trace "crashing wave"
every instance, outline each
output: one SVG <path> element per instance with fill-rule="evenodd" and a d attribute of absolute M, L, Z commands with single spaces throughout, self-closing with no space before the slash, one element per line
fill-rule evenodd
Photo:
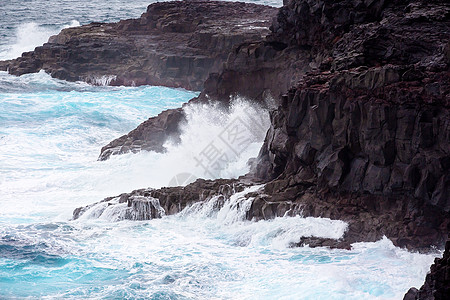
<path fill-rule="evenodd" d="M 21 24 L 17 27 L 16 32 L 15 43 L 11 45 L 6 48 L 4 47 L 0 48 L 0 60 L 4 60 L 13 59 L 21 56 L 23 52 L 31 51 L 35 49 L 35 47 L 40 46 L 47 42 L 50 37 L 59 33 L 63 29 L 71 27 L 75 27 L 80 26 L 79 22 L 73 19 L 70 23 L 59 26 L 51 26 L 43 25 L 33 22 L 28 22 Z"/>
<path fill-rule="evenodd" d="M 84 77 L 84 81 L 93 85 L 100 86 L 109 86 L 112 82 L 116 80 L 117 76 L 115 75 L 105 75 L 101 76 L 89 76 L 85 78 Z"/>
<path fill-rule="evenodd" d="M 125 201 L 121 200 L 121 197 L 117 197 L 88 206 L 84 208 L 76 209 L 74 213 L 74 218 L 87 219 L 102 219 L 114 222 L 125 220 L 132 220 L 136 221 L 149 220 L 162 217 L 166 215 L 165 210 L 161 206 L 158 199 L 152 197 L 136 196 L 132 196 Z"/>

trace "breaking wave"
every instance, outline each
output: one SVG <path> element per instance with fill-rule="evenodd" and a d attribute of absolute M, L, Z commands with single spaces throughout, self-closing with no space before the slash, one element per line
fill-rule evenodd
<path fill-rule="evenodd" d="M 79 299 L 84 298 L 215 299 L 276 299 L 280 298 L 329 299 L 341 295 L 347 299 L 385 299 L 400 298 L 409 287 L 420 285 L 434 256 L 411 253 L 395 247 L 387 239 L 374 243 L 357 243 L 351 251 L 304 247 L 290 248 L 302 236 L 340 238 L 347 228 L 342 221 L 317 218 L 288 217 L 256 222 L 246 221 L 245 214 L 252 200 L 238 192 L 218 208 L 215 199 L 188 207 L 179 215 L 165 216 L 156 199 L 136 198 L 133 209 L 104 203 L 79 220 L 69 222 L 74 208 L 96 202 L 106 197 L 139 188 L 166 186 L 174 175 L 187 172 L 196 177 L 235 177 L 248 172 L 248 159 L 257 155 L 268 124 L 267 112 L 261 108 L 238 99 L 229 110 L 205 104 L 188 106 L 180 143 L 167 143 L 168 153 L 145 152 L 115 156 L 104 162 L 97 161 L 100 147 L 137 126 L 141 122 L 165 109 L 178 107 L 198 93 L 159 87 L 96 87 L 81 83 L 69 83 L 51 78 L 44 72 L 16 77 L 0 72 L 0 190 L 0 282 L 0 298 L 18 298 Z M 209 162 L 210 155 L 218 150 L 222 160 Z M 150 212 L 163 217 L 148 220 L 142 217 Z"/>
<path fill-rule="evenodd" d="M 21 56 L 23 52 L 33 51 L 35 47 L 40 46 L 47 42 L 50 36 L 58 34 L 61 30 L 66 28 L 80 26 L 80 22 L 74 20 L 69 23 L 59 27 L 55 26 L 43 25 L 33 22 L 29 22 L 21 24 L 17 27 L 15 36 L 13 44 L 0 48 L 0 60 L 14 59 Z"/>

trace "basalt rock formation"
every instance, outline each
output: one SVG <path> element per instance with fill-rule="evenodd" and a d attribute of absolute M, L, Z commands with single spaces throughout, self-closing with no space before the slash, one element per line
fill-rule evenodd
<path fill-rule="evenodd" d="M 126 203 L 126 209 L 130 211 L 122 215 L 124 219 L 139 220 L 148 220 L 162 217 L 164 215 L 172 215 L 180 212 L 186 207 L 194 203 L 211 199 L 214 196 L 221 196 L 222 202 L 229 198 L 233 193 L 242 191 L 248 184 L 242 183 L 235 179 L 230 179 L 208 180 L 199 179 L 186 187 L 167 187 L 159 189 L 152 189 L 152 188 L 136 190 L 130 193 L 125 193 L 115 197 L 108 197 L 98 203 L 75 209 L 73 213 L 73 220 L 78 219 L 92 207 L 104 204 L 103 210 L 100 210 L 95 217 L 99 217 L 108 206 L 118 206 Z M 152 200 L 156 200 L 158 205 L 145 205 Z M 163 211 L 158 211 L 157 207 L 163 208 Z"/>
<path fill-rule="evenodd" d="M 64 29 L 58 35 L 51 37 L 46 44 L 13 60 L 0 62 L 0 70 L 8 70 L 13 76 L 37 72 L 42 69 L 57 78 L 72 81 L 82 80 L 95 84 L 126 85 L 161 85 L 173 87 L 180 87 L 192 90 L 201 90 L 209 72 L 219 72 L 229 53 L 235 45 L 248 41 L 260 40 L 269 33 L 270 20 L 276 15 L 276 8 L 240 2 L 203 1 L 184 1 L 162 2 L 149 5 L 147 11 L 138 19 L 123 20 L 117 23 L 93 23 L 79 27 Z"/>
<path fill-rule="evenodd" d="M 304 215 L 327 216 L 349 222 L 349 231 L 366 241 L 373 241 L 387 235 L 396 245 L 416 249 L 425 249 L 432 245 L 442 246 L 446 239 L 450 223 L 450 111 L 450 79 L 449 74 L 450 52 L 450 6 L 443 1 L 314 1 L 294 0 L 281 9 L 273 28 L 279 28 L 270 38 L 301 47 L 310 47 L 312 53 L 316 53 L 317 70 L 306 75 L 281 98 L 280 106 L 271 115 L 272 124 L 260 153 L 256 176 L 269 182 L 265 187 L 278 198 L 297 201 L 312 191 L 316 200 L 304 203 L 311 208 L 303 210 Z"/>
<path fill-rule="evenodd" d="M 247 218 L 257 220 L 298 213 L 304 216 L 325 217 L 346 221 L 349 225 L 342 241 L 302 239 L 298 243 L 346 247 L 355 241 L 375 241 L 386 235 L 397 246 L 426 251 L 432 246 L 443 247 L 450 227 L 450 20 L 450 5 L 445 1 L 398 0 L 394 1 L 332 0 L 291 0 L 280 10 L 271 27 L 272 32 L 264 41 L 245 42 L 233 50 L 222 72 L 211 74 L 200 97 L 226 101 L 230 95 L 241 94 L 258 99 L 269 93 L 276 98 L 278 107 L 271 112 L 271 124 L 253 172 L 246 177 L 266 184 L 259 191 L 252 194 L 252 203 L 247 212 Z M 195 184 L 184 189 L 195 188 Z"/>

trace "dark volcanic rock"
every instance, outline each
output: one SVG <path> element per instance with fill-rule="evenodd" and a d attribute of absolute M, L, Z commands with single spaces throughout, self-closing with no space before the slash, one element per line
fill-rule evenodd
<path fill-rule="evenodd" d="M 449 299 L 450 295 L 450 240 L 447 240 L 444 253 L 442 258 L 436 258 L 434 263 L 431 267 L 429 272 L 426 277 L 424 285 L 418 290 L 415 288 L 411 288 L 407 293 L 404 298 L 404 300 L 444 300 Z"/>
<path fill-rule="evenodd" d="M 242 44 L 231 53 L 221 73 L 210 75 L 205 85 L 205 89 L 201 96 L 206 95 L 220 99 L 226 99 L 230 96 L 238 94 L 254 99 L 258 99 L 269 93 L 276 98 L 293 86 L 307 71 L 343 70 L 360 66 L 370 67 L 386 64 L 416 64 L 429 68 L 443 68 L 450 55 L 448 20 L 449 10 L 448 4 L 443 0 L 427 1 L 391 1 L 377 0 L 373 1 L 333 0 L 320 1 L 312 0 L 290 0 L 281 8 L 270 29 L 272 33 L 263 41 L 254 41 Z"/>
<path fill-rule="evenodd" d="M 450 222 L 450 178 L 448 162 L 450 158 L 450 83 L 449 72 L 450 6 L 442 1 L 371 1 L 369 7 L 364 6 L 367 1 L 317 1 L 294 0 L 280 10 L 277 20 L 272 27 L 274 32 L 270 38 L 289 45 L 308 46 L 316 56 L 316 61 L 320 66 L 316 71 L 306 74 L 297 85 L 282 97 L 279 108 L 271 113 L 272 124 L 260 153 L 256 174 L 259 178 L 271 181 L 265 187 L 273 197 L 304 204 L 303 215 L 324 216 L 344 220 L 349 223 L 348 240 L 374 241 L 386 234 L 396 245 L 416 249 L 425 249 L 432 245 L 442 246 L 446 238 Z"/>
<path fill-rule="evenodd" d="M 116 197 L 109 197 L 100 202 L 88 206 L 75 209 L 73 213 L 73 220 L 77 219 L 89 209 L 98 204 L 105 202 L 109 205 L 115 205 L 123 203 L 127 203 L 130 212 L 125 215 L 125 219 L 138 220 L 147 220 L 156 218 L 160 218 L 163 214 L 157 212 L 154 206 L 150 206 L 144 205 L 150 200 L 156 199 L 163 210 L 165 215 L 171 215 L 181 212 L 187 206 L 194 203 L 207 200 L 214 196 L 221 196 L 225 199 L 230 197 L 233 193 L 242 191 L 247 184 L 242 183 L 234 179 L 229 179 L 207 180 L 200 179 L 184 187 L 167 187 L 159 189 L 141 189 L 128 193 L 122 194 Z M 116 203 L 110 203 L 111 200 L 117 200 Z"/>
<path fill-rule="evenodd" d="M 175 142 L 178 141 L 180 134 L 179 124 L 185 119 L 182 108 L 165 110 L 157 116 L 150 118 L 126 135 L 114 140 L 102 148 L 99 160 L 106 160 L 112 155 L 121 154 L 131 152 L 135 153 L 142 150 L 160 152 L 165 152 L 164 144 L 166 141 L 172 138 Z"/>
<path fill-rule="evenodd" d="M 450 5 L 445 1 L 323 0 L 291 0 L 281 9 L 271 28 L 273 33 L 264 40 L 243 43 L 232 52 L 222 72 L 210 76 L 199 99 L 215 98 L 226 101 L 234 93 L 261 99 L 267 92 L 275 96 L 286 91 L 277 101 L 278 107 L 271 112 L 271 125 L 260 153 L 254 173 L 255 179 L 266 182 L 264 189 L 253 195 L 252 204 L 245 217 L 255 220 L 300 214 L 304 216 L 325 217 L 346 221 L 349 225 L 342 242 L 305 238 L 300 243 L 345 247 L 355 241 L 375 241 L 385 235 L 398 246 L 427 251 L 433 245 L 441 247 L 446 240 L 450 225 L 450 71 Z"/>
<path fill-rule="evenodd" d="M 57 78 L 71 81 L 82 80 L 96 84 L 127 85 L 141 85 L 146 84 L 179 87 L 194 90 L 202 90 L 204 82 L 210 72 L 218 72 L 235 45 L 248 41 L 260 40 L 269 33 L 268 27 L 277 10 L 271 7 L 246 3 L 234 2 L 199 1 L 175 1 L 151 4 L 141 18 L 121 21 L 117 23 L 93 23 L 79 27 L 66 29 L 59 34 L 50 38 L 47 43 L 31 52 L 24 53 L 21 57 L 14 60 L 0 63 L 0 70 L 9 70 L 10 74 L 19 75 L 36 72 L 42 69 Z"/>
<path fill-rule="evenodd" d="M 311 56 L 310 52 L 296 47 L 289 47 L 282 43 L 266 41 L 261 42 L 255 41 L 255 42 L 242 44 L 233 51 L 230 54 L 222 72 L 218 73 L 211 73 L 205 83 L 205 87 L 199 98 L 202 99 L 206 98 L 226 101 L 234 96 L 240 96 L 258 101 L 265 100 L 268 96 L 276 100 L 303 76 L 306 72 L 311 70 Z"/>

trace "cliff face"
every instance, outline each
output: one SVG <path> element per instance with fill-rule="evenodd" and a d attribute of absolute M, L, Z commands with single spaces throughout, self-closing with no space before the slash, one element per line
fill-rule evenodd
<path fill-rule="evenodd" d="M 121 21 L 117 23 L 94 23 L 80 27 L 64 29 L 61 33 L 50 38 L 47 43 L 31 52 L 25 53 L 15 60 L 0 62 L 0 70 L 8 70 L 13 76 L 36 72 L 42 69 L 57 78 L 72 81 L 81 80 L 96 84 L 105 83 L 113 85 L 163 85 L 201 91 L 204 82 L 210 72 L 220 71 L 231 50 L 235 45 L 248 41 L 260 40 L 269 33 L 268 27 L 272 18 L 276 13 L 276 9 L 271 7 L 245 3 L 228 3 L 212 1 L 175 1 L 151 4 L 141 18 Z"/>
<path fill-rule="evenodd" d="M 271 27 L 272 32 L 265 40 L 243 43 L 230 54 L 222 72 L 210 75 L 199 101 L 210 98 L 225 101 L 234 93 L 261 99 L 268 93 L 274 96 L 291 88 L 277 100 L 278 107 L 271 112 L 271 125 L 254 170 L 246 177 L 266 184 L 264 188 L 251 194 L 252 204 L 245 215 L 249 219 L 268 219 L 279 216 L 301 213 L 305 216 L 326 217 L 343 220 L 350 224 L 342 241 L 302 240 L 311 244 L 345 247 L 355 241 L 375 241 L 385 235 L 398 246 L 425 251 L 434 245 L 441 247 L 446 239 L 450 223 L 450 82 L 449 74 L 450 52 L 450 5 L 445 1 L 408 1 L 292 0 L 279 11 Z M 162 120 L 162 125 L 168 124 L 164 115 L 151 120 L 150 125 L 137 130 L 138 134 Z M 114 147 L 133 141 L 134 136 L 128 136 Z M 144 139 L 153 139 L 151 134 Z M 195 188 L 195 184 L 185 189 Z"/>
<path fill-rule="evenodd" d="M 271 113 L 272 124 L 260 154 L 256 173 L 259 178 L 271 181 L 265 188 L 278 195 L 291 191 L 289 197 L 297 199 L 307 190 L 322 195 L 325 206 L 342 207 L 343 211 L 323 207 L 320 213 L 316 209 L 306 210 L 307 214 L 319 216 L 329 214 L 344 220 L 359 219 L 354 230 L 361 231 L 361 223 L 373 228 L 369 240 L 385 235 L 392 239 L 396 245 L 412 248 L 425 248 L 435 243 L 442 245 L 446 238 L 450 219 L 450 144 L 450 99 L 449 68 L 450 6 L 442 1 L 370 1 L 370 6 L 365 6 L 366 1 L 293 1 L 281 9 L 273 28 L 274 32 L 269 39 L 301 47 L 311 47 L 312 53 L 316 53 L 317 70 L 304 76 L 299 83 L 283 96 L 279 108 Z M 371 216 L 378 216 L 375 223 Z"/>

